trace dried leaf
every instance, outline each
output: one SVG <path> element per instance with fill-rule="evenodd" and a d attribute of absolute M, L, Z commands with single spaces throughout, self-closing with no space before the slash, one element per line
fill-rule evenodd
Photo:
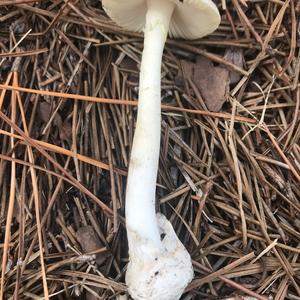
<path fill-rule="evenodd" d="M 50 104 L 46 102 L 43 102 L 39 104 L 38 109 L 38 115 L 41 120 L 42 121 L 46 123 L 49 121 L 53 113 L 51 109 L 51 105 Z M 60 115 L 57 112 L 56 114 L 53 121 L 55 126 L 60 127 L 62 123 L 62 119 Z"/>
<path fill-rule="evenodd" d="M 180 60 L 180 64 L 181 68 L 180 68 L 175 80 L 176 85 L 178 85 L 182 87 L 184 86 L 184 78 L 190 78 L 192 79 L 194 75 L 194 71 L 195 65 L 193 62 L 186 60 Z"/>
<path fill-rule="evenodd" d="M 222 67 L 214 66 L 212 62 L 206 58 L 202 57 L 198 57 L 196 62 L 193 80 L 198 87 L 209 110 L 216 112 L 221 110 L 223 104 L 226 100 L 227 96 L 229 92 L 229 71 Z"/>
<path fill-rule="evenodd" d="M 243 68 L 244 62 L 244 58 L 243 51 L 242 49 L 234 48 L 227 48 L 224 55 L 224 59 L 236 65 L 241 68 Z M 230 84 L 234 84 L 238 82 L 241 78 L 241 73 L 231 70 L 229 70 L 230 74 Z"/>
<path fill-rule="evenodd" d="M 130 70 L 128 80 L 134 82 L 138 82 L 139 78 L 139 70 L 136 62 L 127 56 L 123 58 L 120 64 L 120 68 L 126 70 Z"/>
<path fill-rule="evenodd" d="M 70 123 L 66 119 L 59 128 L 58 126 L 59 131 L 59 135 L 61 139 L 66 141 L 70 141 L 72 137 L 72 127 Z"/>
<path fill-rule="evenodd" d="M 98 236 L 95 232 L 92 226 L 86 226 L 78 229 L 76 233 L 76 237 L 84 252 L 86 253 L 93 252 L 97 250 L 102 247 L 103 247 L 103 245 Z M 106 255 L 101 254 L 97 254 L 96 257 L 96 262 L 99 266 L 100 265 L 105 261 L 106 257 Z"/>
<path fill-rule="evenodd" d="M 69 121 L 67 120 L 62 121 L 62 118 L 58 112 L 54 115 L 53 124 L 57 127 L 59 132 L 59 136 L 61 140 L 70 141 L 72 137 L 72 127 Z M 46 102 L 41 102 L 38 108 L 38 115 L 41 120 L 46 123 L 49 121 L 52 115 L 51 105 L 50 104 Z"/>

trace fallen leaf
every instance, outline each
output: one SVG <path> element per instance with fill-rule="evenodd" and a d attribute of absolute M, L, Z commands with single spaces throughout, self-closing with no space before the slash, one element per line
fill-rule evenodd
<path fill-rule="evenodd" d="M 193 62 L 185 60 L 180 60 L 180 64 L 181 68 L 179 68 L 179 71 L 175 79 L 175 84 L 183 87 L 184 85 L 184 78 L 188 78 L 192 79 L 194 75 L 194 71 L 195 65 Z"/>
<path fill-rule="evenodd" d="M 243 68 L 244 64 L 244 58 L 243 51 L 242 49 L 234 48 L 229 48 L 225 50 L 224 58 L 225 60 L 232 63 L 241 68 Z M 242 74 L 238 72 L 233 70 L 229 70 L 230 74 L 230 84 L 234 84 L 238 82 L 241 78 Z"/>
<path fill-rule="evenodd" d="M 65 120 L 58 129 L 59 129 L 59 133 L 60 139 L 67 141 L 71 141 L 72 137 L 72 127 L 70 123 L 66 120 Z"/>
<path fill-rule="evenodd" d="M 138 82 L 139 78 L 139 71 L 138 66 L 136 62 L 130 58 L 126 56 L 121 62 L 120 64 L 120 68 L 127 71 L 128 77 L 129 75 L 128 80 L 134 82 Z"/>
<path fill-rule="evenodd" d="M 224 68 L 219 66 L 215 66 L 211 61 L 204 57 L 199 56 L 196 61 L 193 80 L 199 89 L 203 98 L 204 98 L 205 103 L 210 111 L 217 112 L 221 110 L 222 106 L 226 100 L 229 93 L 229 71 Z"/>
<path fill-rule="evenodd" d="M 76 233 L 76 237 L 82 249 L 85 253 L 88 253 L 93 252 L 103 247 L 103 245 L 98 236 L 95 232 L 92 226 L 86 226 L 79 228 L 77 232 Z M 99 294 L 100 288 L 91 286 L 92 287 L 90 287 L 93 292 L 91 292 L 87 291 L 85 299 L 88 300 L 96 300 L 100 298 L 95 294 Z M 96 262 L 98 266 L 102 265 L 105 260 L 106 260 L 107 256 L 107 254 L 97 254 L 96 257 Z"/>
<path fill-rule="evenodd" d="M 70 143 L 72 136 L 72 126 L 68 120 L 63 121 L 61 116 L 58 111 L 54 116 L 53 123 L 53 124 L 58 128 L 59 136 L 61 140 L 69 141 Z M 46 102 L 42 102 L 38 107 L 38 115 L 42 122 L 47 123 L 50 119 L 53 113 L 51 109 L 51 105 L 50 104 Z"/>
<path fill-rule="evenodd" d="M 85 226 L 80 228 L 79 228 L 77 232 L 76 233 L 76 237 L 84 253 L 89 253 L 98 250 L 103 247 L 103 245 L 98 236 L 95 232 L 92 226 Z M 97 254 L 96 257 L 96 262 L 99 266 L 100 265 L 105 261 L 107 256 L 104 254 Z"/>
<path fill-rule="evenodd" d="M 49 103 L 45 102 L 41 102 L 38 107 L 38 115 L 41 120 L 45 123 L 47 123 L 50 119 L 53 113 L 52 109 L 51 111 L 51 106 Z M 55 126 L 60 127 L 62 123 L 62 119 L 60 115 L 59 115 L 57 111 L 53 120 Z"/>

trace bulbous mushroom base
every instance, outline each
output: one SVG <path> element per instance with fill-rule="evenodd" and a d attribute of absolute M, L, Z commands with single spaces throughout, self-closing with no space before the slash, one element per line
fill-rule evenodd
<path fill-rule="evenodd" d="M 185 288 L 192 279 L 194 275 L 191 258 L 188 252 L 178 238 L 170 222 L 162 214 L 157 214 L 157 220 L 159 229 L 161 236 L 161 246 L 159 247 L 152 242 L 144 239 L 128 229 L 128 237 L 130 248 L 130 261 L 128 265 L 126 276 L 126 282 L 129 292 L 133 299 L 138 300 L 175 300 L 180 298 Z"/>

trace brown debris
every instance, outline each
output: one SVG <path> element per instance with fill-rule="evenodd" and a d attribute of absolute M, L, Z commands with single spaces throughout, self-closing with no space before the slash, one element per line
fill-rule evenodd
<path fill-rule="evenodd" d="M 102 244 L 99 238 L 96 234 L 92 226 L 84 226 L 86 227 L 81 227 L 77 230 L 76 235 L 77 240 L 81 246 L 82 249 L 84 253 L 89 253 L 94 252 L 98 250 L 103 247 L 103 242 Z M 99 266 L 104 262 L 106 258 L 101 254 L 96 254 L 96 262 Z"/>
<path fill-rule="evenodd" d="M 229 86 L 232 76 L 239 76 L 233 71 L 228 71 L 225 67 L 216 66 L 208 59 L 204 57 L 198 56 L 195 64 L 191 62 L 187 61 L 181 61 L 181 66 L 182 70 L 179 74 L 176 79 L 178 84 L 183 83 L 183 78 L 187 79 L 188 78 L 194 82 L 197 88 L 198 88 L 209 111 L 215 112 L 219 112 L 227 98 L 229 93 Z M 225 59 L 229 60 L 228 58 Z"/>
<path fill-rule="evenodd" d="M 222 67 L 214 66 L 212 62 L 207 59 L 203 57 L 198 57 L 196 61 L 195 69 L 194 74 L 194 80 L 204 100 L 206 105 L 210 111 L 214 111 L 216 112 L 221 110 L 223 104 L 226 100 L 229 92 L 229 81 L 230 83 L 229 75 L 229 71 Z"/>
<path fill-rule="evenodd" d="M 243 50 L 238 48 L 229 48 L 225 50 L 224 59 L 236 65 L 242 69 L 243 69 L 244 63 L 244 61 Z M 229 69 L 230 75 L 230 84 L 236 84 L 241 78 L 242 77 L 241 74 L 236 71 L 230 70 Z"/>

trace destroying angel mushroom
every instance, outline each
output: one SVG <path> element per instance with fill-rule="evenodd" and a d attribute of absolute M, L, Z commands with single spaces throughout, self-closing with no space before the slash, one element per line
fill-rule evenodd
<path fill-rule="evenodd" d="M 220 22 L 220 16 L 217 8 L 211 0 L 102 0 L 103 8 L 116 23 L 125 28 L 134 31 L 144 31 L 144 47 L 141 65 L 139 89 L 138 114 L 132 149 L 127 181 L 126 200 L 126 224 L 129 248 L 129 262 L 126 275 L 126 282 L 130 295 L 137 300 L 174 300 L 179 299 L 187 285 L 193 279 L 193 269 L 190 255 L 178 238 L 170 222 L 163 215 L 155 213 L 155 195 L 160 146 L 161 118 L 161 64 L 163 51 L 167 36 L 194 39 L 210 34 L 217 28 Z"/>

